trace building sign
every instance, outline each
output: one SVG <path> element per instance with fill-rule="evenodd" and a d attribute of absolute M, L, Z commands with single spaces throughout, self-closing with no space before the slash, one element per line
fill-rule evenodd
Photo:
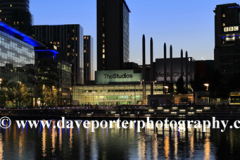
<path fill-rule="evenodd" d="M 138 71 L 140 70 L 109 70 L 107 71 L 96 71 L 95 74 L 96 84 L 108 84 L 112 82 L 137 82 L 141 80 L 142 80 L 142 76 L 141 72 Z"/>
<path fill-rule="evenodd" d="M 186 76 L 188 76 L 188 82 L 189 82 L 194 78 L 195 70 L 195 62 L 190 56 L 187 63 L 186 58 L 183 58 L 183 79 L 185 83 L 186 81 Z M 172 58 L 172 79 L 173 83 L 176 83 L 179 77 L 180 78 L 181 76 L 181 58 Z M 164 59 L 156 59 L 156 68 L 155 79 L 159 82 L 163 82 L 164 80 L 165 75 L 164 74 Z M 171 66 L 170 58 L 169 57 L 166 61 L 166 79 L 169 83 L 170 82 Z M 188 66 L 188 72 L 186 75 L 186 63 Z"/>

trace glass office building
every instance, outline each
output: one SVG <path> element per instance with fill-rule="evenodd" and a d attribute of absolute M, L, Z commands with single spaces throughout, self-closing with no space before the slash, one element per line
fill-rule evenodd
<path fill-rule="evenodd" d="M 142 104 L 143 100 L 143 88 L 140 82 L 138 83 L 134 82 L 134 83 L 111 84 L 103 85 L 94 85 L 74 86 L 73 89 L 73 100 L 77 100 L 81 106 L 81 104 L 104 105 L 123 105 L 130 104 L 128 105 Z M 161 84 L 154 84 L 154 94 L 163 94 L 163 85 Z M 150 95 L 150 84 L 146 84 L 146 95 Z"/>
<path fill-rule="evenodd" d="M 21 81 L 21 83 L 26 85 L 30 91 L 32 97 L 34 97 L 36 81 L 35 73 L 36 75 L 35 58 L 35 54 L 34 47 L 39 47 L 44 45 L 41 44 L 24 34 L 14 28 L 11 27 L 2 22 L 0 22 L 0 78 L 3 80 L 7 80 L 11 82 L 20 83 Z"/>

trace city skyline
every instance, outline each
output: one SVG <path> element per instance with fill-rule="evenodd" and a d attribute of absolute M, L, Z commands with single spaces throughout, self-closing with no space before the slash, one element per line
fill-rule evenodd
<path fill-rule="evenodd" d="M 214 55 L 214 13 L 213 11 L 218 4 L 229 3 L 236 3 L 225 0 L 218 1 L 216 0 L 210 2 L 206 1 L 191 2 L 193 1 L 177 2 L 173 1 L 163 2 L 155 0 L 150 2 L 142 0 L 137 2 L 128 0 L 126 1 L 131 9 L 130 22 L 130 61 L 131 61 L 141 64 L 141 46 L 141 40 L 142 34 L 146 35 L 146 43 L 147 54 L 149 54 L 149 49 L 150 37 L 153 37 L 154 43 L 154 58 L 163 58 L 163 43 L 167 42 L 167 52 L 169 52 L 169 46 L 173 44 L 173 57 L 178 57 L 180 54 L 180 49 L 188 51 L 189 55 L 198 60 L 203 59 L 213 59 Z M 97 31 L 96 22 L 96 0 L 84 1 L 79 1 L 75 0 L 67 1 L 62 0 L 58 1 L 54 0 L 50 1 L 42 0 L 44 1 L 30 1 L 30 10 L 34 17 L 34 25 L 43 25 L 48 24 L 52 25 L 57 24 L 79 24 L 83 26 L 85 35 L 91 35 L 95 41 L 94 42 L 94 59 L 96 62 L 96 29 Z M 38 8 L 43 8 L 53 12 L 43 12 Z M 149 56 L 147 56 L 147 63 L 149 63 Z"/>

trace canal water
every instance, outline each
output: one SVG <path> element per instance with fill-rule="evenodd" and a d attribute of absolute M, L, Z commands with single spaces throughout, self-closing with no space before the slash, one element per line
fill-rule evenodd
<path fill-rule="evenodd" d="M 0 159 L 12 160 L 45 159 L 56 159 L 73 160 L 77 159 L 86 160 L 152 160 L 162 159 L 164 160 L 177 159 L 184 159 L 211 160 L 220 159 L 224 160 L 233 159 L 240 159 L 240 130 L 231 130 L 229 129 L 222 133 L 218 130 L 208 129 L 206 133 L 202 133 L 202 129 L 190 129 L 185 132 L 180 132 L 176 129 L 171 130 L 165 129 L 143 129 L 138 133 L 136 128 L 128 129 L 118 129 L 116 125 L 111 129 L 101 129 L 99 128 L 93 133 L 88 129 L 83 128 L 83 127 L 71 129 L 37 128 L 38 129 L 24 128 L 18 129 L 17 124 L 13 123 L 9 129 L 1 129 L 0 134 Z"/>

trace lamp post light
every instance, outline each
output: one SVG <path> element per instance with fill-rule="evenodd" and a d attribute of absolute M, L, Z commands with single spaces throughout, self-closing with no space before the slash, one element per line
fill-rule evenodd
<path fill-rule="evenodd" d="M 208 83 L 205 83 L 204 85 L 206 88 L 207 86 L 206 91 L 208 91 L 209 85 Z"/>
<path fill-rule="evenodd" d="M 141 88 L 142 86 L 143 81 L 144 83 L 144 78 L 143 80 L 139 80 L 140 84 Z"/>
<path fill-rule="evenodd" d="M 164 91 L 166 91 L 165 94 L 167 94 L 169 86 L 168 88 L 168 86 L 164 86 Z"/>

